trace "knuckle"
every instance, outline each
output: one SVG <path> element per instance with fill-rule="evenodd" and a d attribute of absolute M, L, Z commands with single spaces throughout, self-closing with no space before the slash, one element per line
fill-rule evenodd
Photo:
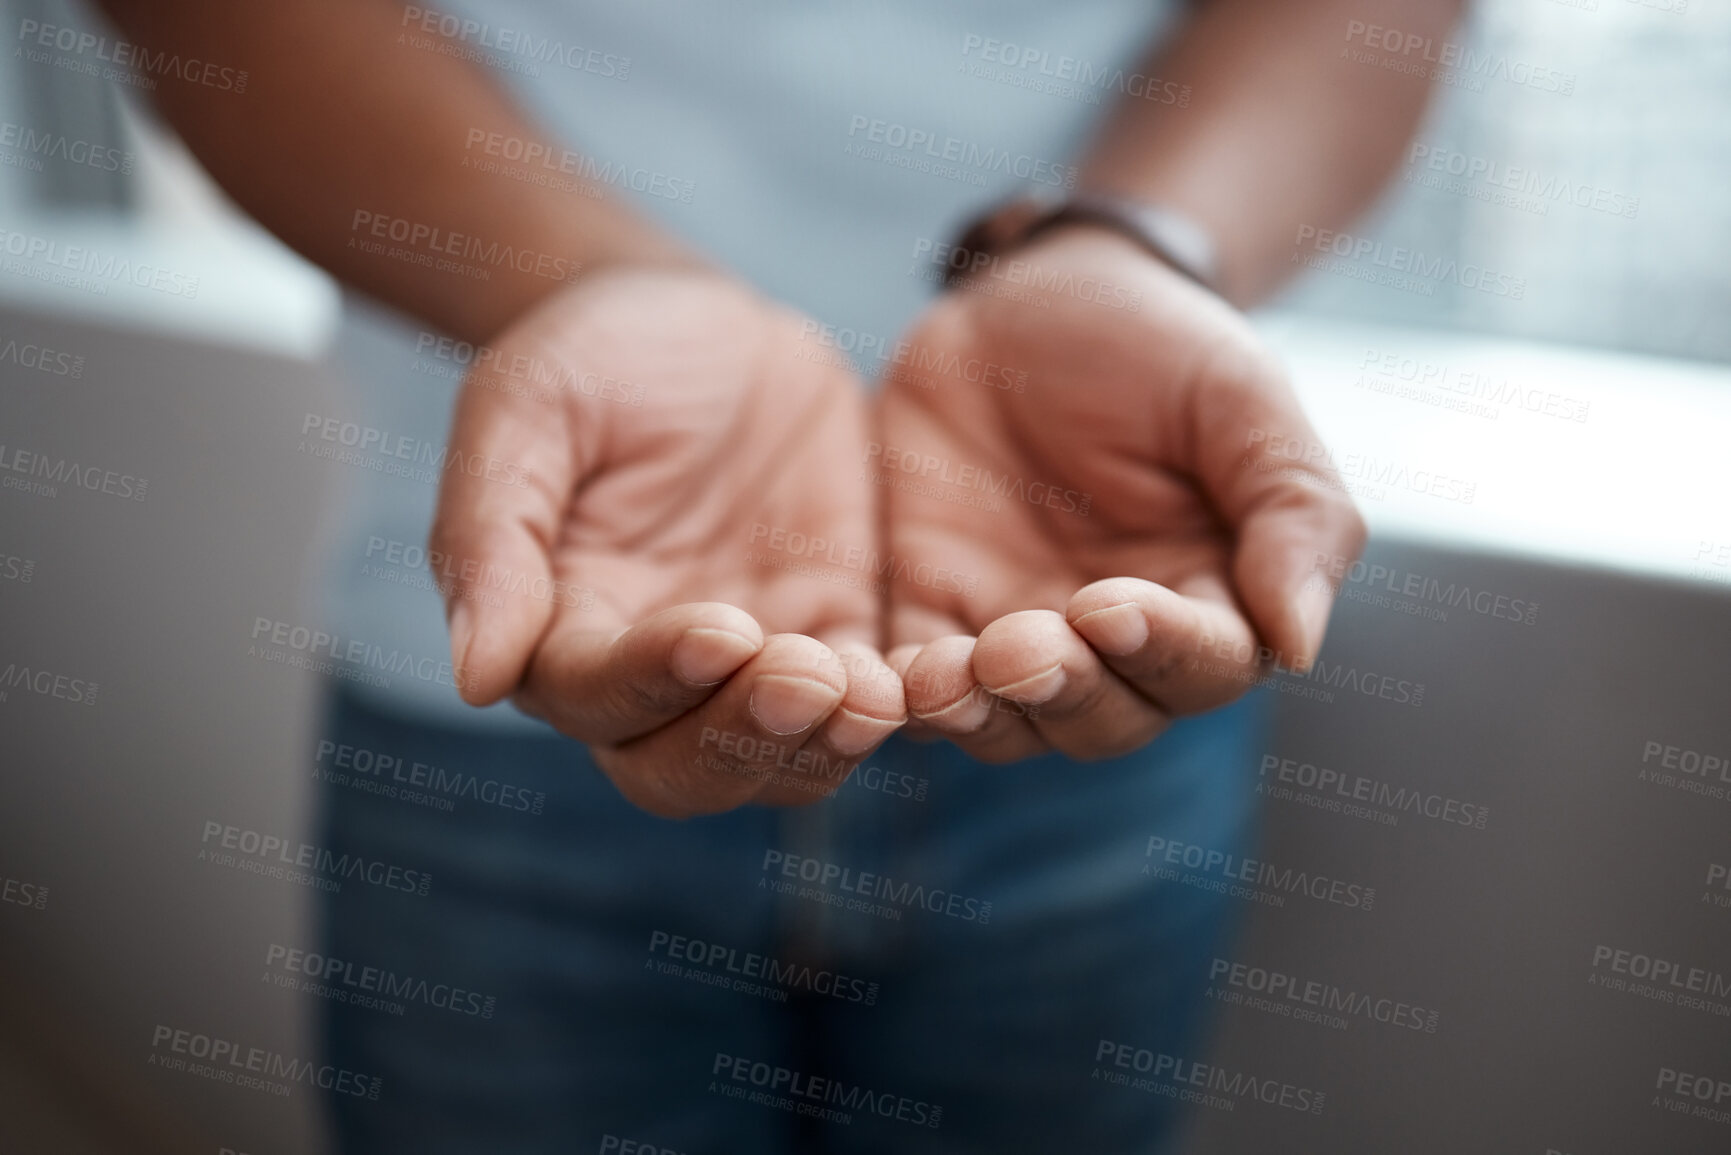
<path fill-rule="evenodd" d="M 1232 315 L 1205 352 L 1201 376 L 1218 387 L 1226 387 L 1235 391 L 1276 396 L 1284 394 L 1289 389 L 1286 366 L 1262 341 L 1246 319 Z"/>
<path fill-rule="evenodd" d="M 667 764 L 656 758 L 653 763 L 640 766 L 636 778 L 647 788 L 646 792 L 659 806 L 674 813 L 663 816 L 686 817 L 721 813 L 742 806 L 758 793 L 763 784 L 741 767 L 722 769 L 709 765 Z"/>
<path fill-rule="evenodd" d="M 1110 731 L 1090 733 L 1086 737 L 1069 741 L 1062 752 L 1076 761 L 1095 762 L 1126 756 L 1141 749 L 1155 738 L 1164 728 L 1163 720 L 1155 719 L 1141 721 Z"/>
<path fill-rule="evenodd" d="M 1361 552 L 1369 537 L 1369 527 L 1362 513 L 1350 499 L 1345 499 L 1345 509 L 1342 514 L 1347 539 L 1351 553 L 1355 556 Z"/>
<path fill-rule="evenodd" d="M 1236 680 L 1221 683 L 1215 692 L 1198 711 L 1221 707 L 1236 701 L 1247 693 L 1250 687 L 1247 683 Z"/>
<path fill-rule="evenodd" d="M 453 513 L 448 509 L 445 503 L 441 502 L 436 512 L 430 527 L 427 540 L 429 549 L 442 552 L 449 552 L 449 547 L 458 537 Z"/>
<path fill-rule="evenodd" d="M 613 752 L 607 753 L 597 748 L 595 752 L 596 762 L 626 801 L 637 808 L 655 817 L 671 820 L 683 820 L 700 812 L 690 807 L 679 792 L 670 788 L 660 775 L 642 774 L 636 760 Z"/>
<path fill-rule="evenodd" d="M 609 678 L 606 687 L 609 711 L 613 716 L 622 718 L 661 717 L 682 712 L 688 701 L 686 695 L 670 682 L 659 679 L 617 679 Z"/>
<path fill-rule="evenodd" d="M 1110 688 L 1104 678 L 1088 678 L 1075 694 L 1057 703 L 1048 704 L 1046 708 L 1050 711 L 1049 720 L 1056 721 L 1086 720 L 1095 716 L 1105 705 Z"/>
<path fill-rule="evenodd" d="M 1167 682 L 1184 669 L 1194 660 L 1194 654 L 1184 650 L 1172 640 L 1168 640 L 1168 644 L 1159 646 L 1149 646 L 1146 662 L 1136 673 L 1137 681 L 1159 685 Z"/>

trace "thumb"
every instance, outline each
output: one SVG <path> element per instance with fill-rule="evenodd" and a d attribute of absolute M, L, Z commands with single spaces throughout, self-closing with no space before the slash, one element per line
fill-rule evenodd
<path fill-rule="evenodd" d="M 1281 664 L 1301 672 L 1308 670 L 1320 650 L 1334 599 L 1334 587 L 1322 578 L 1324 572 L 1355 561 L 1364 543 L 1363 523 L 1348 500 L 1330 500 L 1306 489 L 1306 482 L 1292 482 L 1268 492 L 1239 526 L 1232 579 L 1251 619 L 1265 644 L 1274 650 Z"/>
<path fill-rule="evenodd" d="M 1308 668 L 1320 650 L 1335 592 L 1322 576 L 1356 560 L 1365 543 L 1366 527 L 1334 468 L 1329 453 L 1308 422 L 1281 369 L 1267 355 L 1248 351 L 1216 361 L 1199 385 L 1195 431 L 1199 480 L 1235 534 L 1232 583 L 1263 643 L 1275 651 L 1280 664 L 1302 671 Z"/>
<path fill-rule="evenodd" d="M 478 366 L 465 380 L 458 397 L 429 546 L 429 563 L 442 580 L 455 681 L 465 701 L 486 706 L 515 691 L 557 606 L 569 600 L 553 579 L 551 554 L 576 476 L 575 454 L 559 399 L 540 391 L 521 397 L 499 387 L 500 381 Z"/>

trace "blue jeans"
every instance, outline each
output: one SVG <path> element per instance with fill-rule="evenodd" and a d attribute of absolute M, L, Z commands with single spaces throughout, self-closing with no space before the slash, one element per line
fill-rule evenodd
<path fill-rule="evenodd" d="M 1233 925 L 1233 899 L 1144 875 L 1150 835 L 1236 852 L 1253 833 L 1255 756 L 1267 710 L 1259 697 L 1175 726 L 1147 750 L 1109 762 L 1078 764 L 1054 755 L 1000 768 L 977 763 L 949 745 L 891 741 L 829 801 L 791 811 L 754 808 L 678 823 L 653 818 L 624 803 L 577 743 L 555 737 L 496 737 L 398 719 L 337 691 L 321 745 L 323 845 L 433 877 L 426 895 L 352 880 L 324 898 L 324 952 L 349 964 L 350 1001 L 324 1001 L 328 1061 L 383 1079 L 379 1099 L 330 1098 L 342 1151 L 444 1153 L 661 1152 L 763 1155 L 870 1152 L 1137 1153 L 1164 1151 L 1179 1110 L 1172 1099 L 1099 1079 L 1103 1042 L 1201 1059 L 1207 967 Z"/>

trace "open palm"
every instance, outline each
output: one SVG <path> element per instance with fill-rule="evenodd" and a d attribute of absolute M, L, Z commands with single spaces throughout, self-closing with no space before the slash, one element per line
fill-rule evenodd
<path fill-rule="evenodd" d="M 521 706 L 591 745 L 598 763 L 628 798 L 655 813 L 677 816 L 725 809 L 749 801 L 796 804 L 831 793 L 854 763 L 903 720 L 900 683 L 876 654 L 880 603 L 865 581 L 848 583 L 805 563 L 811 539 L 869 546 L 875 529 L 870 488 L 836 463 L 855 459 L 866 435 L 864 405 L 849 372 L 801 357 L 800 318 L 725 278 L 703 272 L 602 272 L 545 304 L 510 330 L 465 382 L 458 404 L 451 449 L 473 462 L 513 462 L 529 484 L 503 484 L 480 468 L 447 472 L 432 548 L 491 566 L 450 595 L 453 653 L 474 686 L 465 696 L 479 704 L 513 693 Z M 484 587 L 503 594 L 503 605 L 470 596 Z"/>
<path fill-rule="evenodd" d="M 932 370 L 892 372 L 881 397 L 872 467 L 888 503 L 889 544 L 896 555 L 971 575 L 963 592 L 902 578 L 892 589 L 891 640 L 915 718 L 985 758 L 1002 761 L 1053 748 L 1084 758 L 1124 752 L 1152 739 L 1172 716 L 1218 705 L 1239 694 L 1269 659 L 1303 667 L 1319 648 L 1329 605 L 1327 589 L 1303 589 L 1318 554 L 1356 556 L 1364 531 L 1277 367 L 1233 309 L 1115 236 L 1091 228 L 1052 233 L 1019 255 L 1049 288 L 1007 293 L 1002 279 L 965 284 L 936 302 L 909 335 L 910 362 Z M 1000 710 L 1003 700 L 1039 709 Z"/>

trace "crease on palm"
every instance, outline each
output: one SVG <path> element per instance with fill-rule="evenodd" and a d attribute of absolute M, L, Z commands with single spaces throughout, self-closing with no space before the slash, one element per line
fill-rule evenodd
<path fill-rule="evenodd" d="M 602 461 L 575 485 L 563 515 L 553 562 L 560 576 L 587 583 L 597 570 L 632 568 L 668 579 L 646 599 L 634 597 L 615 580 L 604 580 L 597 588 L 597 600 L 619 621 L 628 623 L 670 606 L 699 601 L 725 601 L 762 618 L 765 591 L 776 583 L 776 572 L 755 573 L 740 561 L 751 525 L 779 495 L 783 512 L 811 525 L 837 525 L 857 520 L 869 531 L 863 500 L 853 506 L 832 486 L 794 490 L 786 476 L 790 462 L 799 463 L 801 439 L 824 430 L 837 392 L 833 380 L 817 380 L 796 412 L 778 421 L 773 440 L 760 439 L 764 415 L 786 408 L 789 383 L 764 362 L 773 343 L 766 341 L 719 429 L 690 424 L 665 429 L 627 456 Z M 631 503 L 650 515 L 625 524 L 598 525 L 584 518 L 583 502 L 610 501 L 623 482 L 623 490 L 660 488 L 649 501 Z M 680 467 L 668 471 L 673 489 L 643 473 L 622 477 L 621 472 L 665 463 L 668 440 L 679 440 Z M 814 636 L 833 628 L 855 625 L 858 614 L 834 609 L 803 623 L 799 632 Z M 834 496 L 829 507 L 811 504 L 813 493 Z"/>

